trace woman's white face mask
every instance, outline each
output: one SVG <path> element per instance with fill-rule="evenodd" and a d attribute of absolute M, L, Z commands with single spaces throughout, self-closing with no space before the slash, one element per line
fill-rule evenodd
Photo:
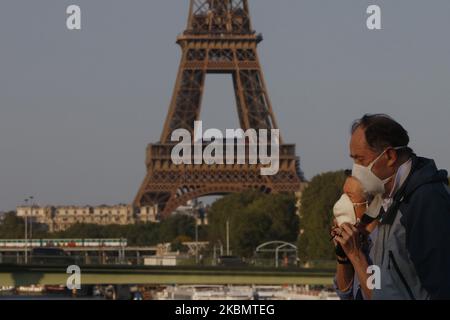
<path fill-rule="evenodd" d="M 365 192 L 369 194 L 374 196 L 376 195 L 385 193 L 385 185 L 391 180 L 393 176 L 390 177 L 384 180 L 382 180 L 375 175 L 372 171 L 373 168 L 376 163 L 390 148 L 384 151 L 370 164 L 366 167 L 355 163 L 353 166 L 352 173 L 353 177 L 357 178 L 361 183 L 363 187 Z M 395 150 L 400 150 L 408 147 L 406 145 L 402 147 L 391 148 Z"/>
<path fill-rule="evenodd" d="M 340 226 L 345 223 L 353 225 L 357 224 L 357 220 L 355 208 L 362 205 L 368 206 L 368 202 L 358 203 L 353 203 L 347 194 L 344 193 L 341 197 L 339 201 L 334 205 L 333 212 L 334 216 L 336 219 L 338 226 Z"/>

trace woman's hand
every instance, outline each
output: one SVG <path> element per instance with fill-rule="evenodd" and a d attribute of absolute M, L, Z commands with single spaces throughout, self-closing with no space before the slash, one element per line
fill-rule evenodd
<path fill-rule="evenodd" d="M 357 230 L 357 228 L 349 224 L 343 224 L 340 229 L 341 229 L 341 233 L 334 238 L 338 242 L 349 259 L 353 267 L 354 271 L 357 275 L 364 295 L 367 299 L 371 299 L 372 295 L 372 291 L 368 288 L 367 283 L 369 276 L 367 272 L 368 268 L 368 262 L 362 250 L 361 232 Z"/>
<path fill-rule="evenodd" d="M 338 233 L 334 239 L 335 242 L 339 243 L 349 259 L 352 261 L 362 255 L 361 244 L 361 234 L 356 227 L 349 224 L 343 224 L 339 229 Z"/>

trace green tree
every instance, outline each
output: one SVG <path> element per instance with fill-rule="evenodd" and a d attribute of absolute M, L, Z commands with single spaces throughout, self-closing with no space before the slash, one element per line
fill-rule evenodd
<path fill-rule="evenodd" d="M 161 222 L 159 228 L 159 238 L 160 242 L 170 242 L 179 236 L 186 236 L 192 239 L 195 237 L 195 227 L 196 221 L 193 217 L 181 214 L 177 214 L 169 217 Z"/>
<path fill-rule="evenodd" d="M 261 194 L 257 192 L 246 192 L 244 193 L 237 193 L 226 196 L 218 200 L 213 203 L 208 214 L 209 230 L 208 238 L 211 243 L 215 243 L 221 241 L 225 245 L 226 237 L 226 224 L 228 220 L 230 224 L 230 234 L 233 228 L 238 224 L 246 207 L 254 201 Z M 235 237 L 230 237 L 232 242 Z M 233 242 L 231 246 L 235 246 Z"/>
<path fill-rule="evenodd" d="M 210 240 L 213 244 L 220 240 L 222 244 L 226 244 L 226 222 L 229 221 L 230 225 L 230 244 L 234 254 L 248 257 L 252 257 L 257 246 L 264 242 L 277 240 L 294 242 L 297 238 L 299 229 L 298 219 L 295 208 L 295 199 L 293 195 L 277 194 L 268 195 L 257 192 L 245 192 L 247 193 L 233 194 L 225 197 L 217 201 L 213 204 L 209 213 L 209 226 Z"/>
<path fill-rule="evenodd" d="M 344 171 L 338 171 L 321 174 L 313 178 L 303 193 L 300 211 L 300 228 L 303 232 L 299 237 L 298 244 L 300 257 L 303 261 L 327 259 L 334 259 L 334 249 L 332 243 L 328 240 L 333 219 L 332 210 L 335 203 L 342 194 L 342 190 L 346 177 Z"/>
<path fill-rule="evenodd" d="M 182 235 L 177 237 L 172 241 L 171 246 L 171 250 L 174 251 L 179 251 L 184 253 L 188 252 L 188 247 L 182 244 L 185 242 L 192 242 L 193 240 L 193 239 L 187 236 Z"/>
<path fill-rule="evenodd" d="M 20 217 L 17 217 L 15 212 L 9 212 L 5 214 L 4 219 L 0 227 L 0 238 L 5 239 L 20 239 L 24 238 L 24 228 L 25 226 L 24 219 Z"/>

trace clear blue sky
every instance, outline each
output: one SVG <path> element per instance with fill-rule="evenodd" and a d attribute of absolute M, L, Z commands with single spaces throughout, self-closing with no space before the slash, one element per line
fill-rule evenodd
<path fill-rule="evenodd" d="M 1 0 L 0 9 L 0 210 L 13 209 L 31 194 L 42 204 L 92 204 L 131 202 L 145 174 L 145 145 L 159 139 L 175 81 L 180 55 L 174 39 L 186 26 L 188 0 L 70 0 Z M 403 123 L 410 133 L 413 147 L 420 155 L 435 158 L 439 167 L 450 168 L 450 43 L 448 38 L 450 27 L 450 0 L 355 1 L 351 0 L 250 0 L 255 30 L 265 35 L 259 51 L 273 105 L 285 140 L 297 144 L 297 153 L 302 159 L 302 168 L 309 179 L 319 172 L 351 167 L 347 146 L 350 122 L 365 113 L 389 113 Z M 238 124 L 230 77 L 210 75 L 207 80 L 203 117 L 205 127 L 235 128 Z M 382 9 L 382 31 L 370 32 L 365 27 L 365 11 L 369 4 L 379 4 Z M 67 31 L 65 9 L 70 4 L 79 4 L 82 10 L 82 30 L 78 32 Z"/>

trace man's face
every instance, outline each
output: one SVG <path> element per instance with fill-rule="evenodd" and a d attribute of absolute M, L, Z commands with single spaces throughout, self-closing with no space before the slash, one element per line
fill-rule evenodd
<path fill-rule="evenodd" d="M 350 156 L 354 161 L 355 163 L 366 167 L 370 165 L 381 153 L 375 151 L 371 149 L 366 140 L 364 128 L 359 127 L 354 133 L 351 138 L 350 145 Z M 378 178 L 384 180 L 392 176 L 395 172 L 395 165 L 397 157 L 394 150 L 390 149 L 384 154 L 381 157 L 373 166 L 372 171 Z"/>

